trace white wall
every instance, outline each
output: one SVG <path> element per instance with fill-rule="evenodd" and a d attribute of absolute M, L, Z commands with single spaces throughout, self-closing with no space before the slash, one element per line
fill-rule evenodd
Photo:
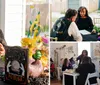
<path fill-rule="evenodd" d="M 92 49 L 91 50 L 92 54 L 92 58 L 100 58 L 100 43 L 91 43 L 91 47 Z"/>
<path fill-rule="evenodd" d="M 50 46 L 50 56 L 55 62 L 56 60 L 54 59 L 57 59 L 58 63 L 58 66 L 61 58 L 66 58 L 70 59 L 72 57 L 76 58 L 78 55 L 78 47 L 77 43 L 51 43 Z M 56 50 L 58 54 L 58 56 L 55 56 L 55 54 L 54 50 Z M 62 48 L 61 47 L 63 46 L 66 45 L 66 47 Z M 62 49 L 59 49 L 60 47 Z M 57 47 L 58 49 L 56 49 Z M 71 47 L 73 48 L 70 48 Z M 71 49 L 72 49 L 72 50 L 71 51 Z M 73 52 L 72 53 L 72 51 L 73 51 Z M 74 54 L 75 54 L 75 55 L 74 56 Z"/>
<path fill-rule="evenodd" d="M 52 6 L 52 12 L 63 12 L 67 10 L 68 9 L 68 5 L 66 4 L 68 4 L 68 0 L 51 0 Z"/>
<path fill-rule="evenodd" d="M 99 1 L 97 0 L 81 0 L 81 6 L 85 6 L 88 10 L 90 12 L 92 12 L 98 9 L 98 5 Z"/>
<path fill-rule="evenodd" d="M 99 76 L 100 71 L 100 43 L 91 43 L 91 48 L 92 60 L 96 67 L 96 72 L 97 70 Z"/>
<path fill-rule="evenodd" d="M 99 6 L 98 2 L 99 4 L 99 0 L 91 0 L 93 1 L 89 0 L 89 11 L 92 12 L 98 9 L 98 4 Z"/>

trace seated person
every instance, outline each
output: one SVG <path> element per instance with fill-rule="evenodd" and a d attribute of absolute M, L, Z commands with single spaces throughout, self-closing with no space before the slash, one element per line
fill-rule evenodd
<path fill-rule="evenodd" d="M 76 21 L 77 27 L 78 25 L 79 30 L 84 30 L 84 29 L 89 31 L 92 32 L 93 28 L 93 26 L 92 19 L 89 17 L 87 8 L 82 6 L 78 9 L 78 16 Z"/>
<path fill-rule="evenodd" d="M 72 66 L 70 62 L 67 58 L 65 58 L 63 63 L 62 70 L 63 71 L 65 71 L 67 69 L 72 69 Z"/>
<path fill-rule="evenodd" d="M 50 59 L 50 70 L 51 78 L 55 78 L 54 77 L 55 66 L 53 61 L 51 57 Z"/>
<path fill-rule="evenodd" d="M 65 71 L 67 69 L 72 69 L 73 68 L 70 62 L 67 58 L 65 58 L 63 63 L 62 70 L 63 71 Z M 73 85 L 73 77 L 71 76 L 65 75 L 65 85 Z M 61 77 L 62 79 L 62 76 Z"/>
<path fill-rule="evenodd" d="M 77 85 L 85 85 L 85 83 L 88 73 L 94 73 L 95 71 L 95 66 L 92 62 L 90 57 L 83 57 L 82 62 L 76 70 L 76 72 L 80 74 L 77 78 Z M 91 78 L 90 81 L 91 84 L 96 83 L 97 83 L 96 78 Z"/>
<path fill-rule="evenodd" d="M 56 36 L 58 39 L 58 41 L 82 41 L 82 37 L 75 22 L 77 15 L 77 11 L 73 9 L 68 9 L 66 12 L 64 17 L 62 17 L 57 21 L 56 22 L 54 25 L 52 30 L 51 31 L 51 38 L 53 34 L 54 36 L 54 30 L 56 32 Z"/>
<path fill-rule="evenodd" d="M 75 62 L 72 56 L 69 60 L 72 66 L 76 63 Z"/>

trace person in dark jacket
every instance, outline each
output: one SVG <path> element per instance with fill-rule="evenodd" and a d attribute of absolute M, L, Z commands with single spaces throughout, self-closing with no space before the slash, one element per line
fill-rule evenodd
<path fill-rule="evenodd" d="M 78 16 L 76 21 L 77 27 L 78 25 L 79 30 L 84 30 L 84 29 L 88 31 L 92 32 L 93 28 L 93 23 L 91 17 L 89 17 L 87 8 L 83 6 L 81 6 L 78 10 Z"/>
<path fill-rule="evenodd" d="M 63 71 L 65 71 L 67 69 L 72 69 L 72 66 L 70 62 L 67 58 L 65 58 L 63 63 L 62 70 Z"/>
<path fill-rule="evenodd" d="M 53 29 L 52 27 L 50 36 L 53 37 L 57 37 L 58 39 L 58 41 L 82 41 L 82 37 L 76 24 L 75 21 L 77 17 L 77 11 L 74 9 L 68 9 L 65 14 L 65 16 L 58 19 L 53 26 Z M 54 29 L 56 33 L 56 34 L 55 36 Z"/>
<path fill-rule="evenodd" d="M 95 66 L 92 62 L 90 57 L 84 57 L 82 60 L 82 64 L 80 64 L 78 68 L 77 67 L 76 72 L 80 74 L 77 78 L 77 85 L 84 85 L 87 77 L 88 73 L 94 73 L 95 71 Z M 96 81 L 97 83 L 96 78 L 91 78 L 90 81 L 91 84 L 96 83 Z"/>
<path fill-rule="evenodd" d="M 72 69 L 73 68 L 70 62 L 67 58 L 65 58 L 63 63 L 62 70 L 63 71 L 65 71 L 67 69 Z M 65 75 L 65 85 L 73 85 L 73 77 L 71 76 Z"/>

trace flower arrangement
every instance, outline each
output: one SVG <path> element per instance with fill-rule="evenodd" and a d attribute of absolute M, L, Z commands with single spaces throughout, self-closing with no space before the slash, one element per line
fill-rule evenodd
<path fill-rule="evenodd" d="M 99 36 L 100 34 L 100 27 L 98 27 L 94 25 L 93 30 L 94 34 L 95 33 L 97 32 Z"/>
<path fill-rule="evenodd" d="M 38 77 L 42 72 L 43 74 L 44 68 L 45 67 L 49 66 L 48 65 L 48 53 L 49 55 L 48 48 L 48 40 L 47 36 L 40 36 L 41 31 L 42 27 L 40 24 L 40 13 L 39 11 L 36 17 L 35 22 L 34 20 L 32 24 L 32 21 L 30 21 L 30 25 L 31 25 L 28 34 L 27 32 L 27 37 L 23 38 L 22 39 L 21 41 L 22 47 L 30 49 L 29 50 L 29 75 L 34 77 Z"/>

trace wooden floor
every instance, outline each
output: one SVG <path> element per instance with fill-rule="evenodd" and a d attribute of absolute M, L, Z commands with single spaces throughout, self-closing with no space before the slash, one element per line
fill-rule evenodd
<path fill-rule="evenodd" d="M 62 85 L 62 83 L 59 79 L 58 81 L 55 77 L 55 79 L 51 79 L 50 84 L 51 85 Z"/>

